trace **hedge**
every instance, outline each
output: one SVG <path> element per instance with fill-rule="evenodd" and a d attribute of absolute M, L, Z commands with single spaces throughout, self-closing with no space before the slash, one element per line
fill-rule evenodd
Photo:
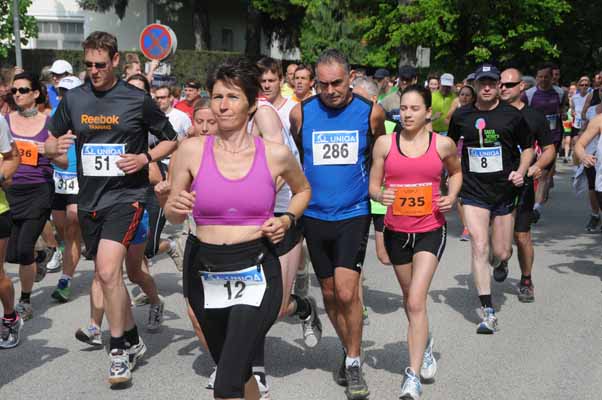
<path fill-rule="evenodd" d="M 174 56 L 169 60 L 172 66 L 171 71 L 179 83 L 183 83 L 187 79 L 194 78 L 198 79 L 202 82 L 206 82 L 207 73 L 224 60 L 231 57 L 241 56 L 239 53 L 214 51 L 178 50 Z M 24 69 L 33 71 L 39 74 L 43 67 L 51 65 L 54 60 L 59 59 L 63 59 L 71 63 L 74 69 L 74 73 L 84 70 L 83 57 L 83 51 L 81 50 L 23 49 L 22 54 Z M 14 65 L 14 53 L 11 53 L 7 59 L 2 62 L 2 66 L 9 67 Z M 125 53 L 132 53 L 130 52 L 121 52 L 122 65 L 125 59 Z M 139 52 L 140 61 L 146 58 Z"/>

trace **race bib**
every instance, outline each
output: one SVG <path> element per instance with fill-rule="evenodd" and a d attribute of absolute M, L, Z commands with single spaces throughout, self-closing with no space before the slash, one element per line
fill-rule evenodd
<path fill-rule="evenodd" d="M 395 189 L 395 199 L 392 206 L 393 208 L 393 215 L 398 216 L 415 216 L 415 217 L 428 215 L 432 213 L 432 183 L 422 183 L 424 184 L 400 185 L 392 185 L 391 188 Z"/>
<path fill-rule="evenodd" d="M 503 170 L 502 151 L 501 146 L 495 147 L 473 148 L 468 147 L 469 165 L 469 171 L 476 173 L 489 173 L 498 172 Z"/>
<path fill-rule="evenodd" d="M 573 122 L 572 126 L 577 129 L 581 129 L 583 125 L 582 120 L 580 117 L 576 116 Z"/>
<path fill-rule="evenodd" d="M 16 145 L 20 155 L 20 163 L 22 164 L 36 167 L 38 164 L 38 158 L 39 154 L 37 144 L 35 141 L 23 140 L 15 140 Z"/>
<path fill-rule="evenodd" d="M 559 117 L 558 114 L 551 114 L 545 116 L 548 121 L 550 130 L 556 130 L 557 126 L 558 118 Z"/>
<path fill-rule="evenodd" d="M 120 159 L 120 155 L 125 154 L 125 144 L 84 144 L 82 148 L 81 157 L 83 175 L 88 176 L 109 177 L 124 176 L 125 174 L 122 170 L 117 167 L 116 162 Z"/>
<path fill-rule="evenodd" d="M 56 171 L 55 169 L 54 173 L 55 193 L 60 194 L 77 195 L 79 191 L 78 181 L 76 173 L 70 172 Z"/>
<path fill-rule="evenodd" d="M 356 164 L 358 160 L 359 146 L 359 131 L 314 131 L 312 135 L 312 141 L 313 161 L 314 165 L 341 165 Z"/>
<path fill-rule="evenodd" d="M 201 272 L 201 277 L 203 285 L 205 304 L 205 308 L 210 309 L 218 309 L 231 307 L 237 305 L 247 305 L 259 307 L 263 299 L 266 289 L 266 282 L 263 267 L 261 265 L 250 267 L 239 271 L 229 272 Z"/>

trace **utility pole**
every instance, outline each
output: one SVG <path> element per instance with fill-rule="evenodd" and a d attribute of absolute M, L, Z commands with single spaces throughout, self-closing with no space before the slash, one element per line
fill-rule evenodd
<path fill-rule="evenodd" d="M 16 66 L 22 67 L 22 59 L 20 38 L 20 34 L 19 11 L 19 0 L 13 0 L 13 28 L 15 40 L 15 48 Z"/>

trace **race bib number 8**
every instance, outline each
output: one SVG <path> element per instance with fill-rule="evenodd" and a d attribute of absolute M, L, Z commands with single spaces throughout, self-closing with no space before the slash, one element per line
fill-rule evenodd
<path fill-rule="evenodd" d="M 495 147 L 477 148 L 468 148 L 469 164 L 469 171 L 476 173 L 490 173 L 502 171 L 503 169 L 502 150 L 500 146 Z"/>
<path fill-rule="evenodd" d="M 39 154 L 38 150 L 37 143 L 33 141 L 23 140 L 16 140 L 15 142 L 20 155 L 20 163 L 22 164 L 36 167 L 38 164 L 38 158 Z"/>
<path fill-rule="evenodd" d="M 76 173 L 68 172 L 63 172 L 54 170 L 55 193 L 60 194 L 77 195 L 79 190 L 77 177 Z"/>
<path fill-rule="evenodd" d="M 425 184 L 401 185 L 392 185 L 391 188 L 395 190 L 395 199 L 393 205 L 393 215 L 398 216 L 412 216 L 416 217 L 428 215 L 432 213 L 432 183 L 423 183 Z"/>
<path fill-rule="evenodd" d="M 115 163 L 120 159 L 120 155 L 125 154 L 125 144 L 84 144 L 82 148 L 81 157 L 82 163 L 83 175 L 88 176 L 109 177 L 124 176 L 125 174 Z"/>
<path fill-rule="evenodd" d="M 264 296 L 266 288 L 266 282 L 263 267 L 260 265 L 251 267 L 239 271 L 229 272 L 202 272 L 201 277 L 203 285 L 205 304 L 205 308 L 210 309 L 216 309 L 227 308 L 236 305 L 248 305 L 258 307 L 260 306 Z"/>
<path fill-rule="evenodd" d="M 314 165 L 339 165 L 356 164 L 358 160 L 359 146 L 359 131 L 314 131 L 312 135 L 312 145 L 313 161 Z"/>

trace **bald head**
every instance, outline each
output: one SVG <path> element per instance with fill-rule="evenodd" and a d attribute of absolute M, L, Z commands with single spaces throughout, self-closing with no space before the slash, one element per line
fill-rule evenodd
<path fill-rule="evenodd" d="M 522 81 L 522 76 L 521 72 L 517 69 L 513 68 L 505 69 L 501 74 L 500 79 L 500 98 L 508 103 L 519 107 L 520 98 L 521 94 L 525 87 L 525 85 Z"/>
<path fill-rule="evenodd" d="M 522 81 L 522 74 L 518 69 L 514 68 L 508 68 L 501 73 L 501 82 L 515 82 Z"/>

